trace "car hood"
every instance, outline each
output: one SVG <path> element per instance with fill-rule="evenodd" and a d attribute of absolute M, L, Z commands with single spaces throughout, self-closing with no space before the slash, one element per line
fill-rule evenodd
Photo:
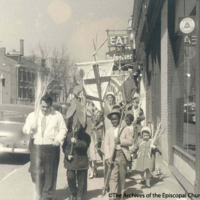
<path fill-rule="evenodd" d="M 22 131 L 22 130 L 24 123 L 14 122 L 10 122 L 0 121 L 0 141 L 13 141 L 14 138 L 18 139 L 17 140 L 23 137 L 24 137 L 24 135 Z"/>

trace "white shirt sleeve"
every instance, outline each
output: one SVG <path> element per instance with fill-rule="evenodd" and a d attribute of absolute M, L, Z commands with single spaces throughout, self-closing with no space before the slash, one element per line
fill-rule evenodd
<path fill-rule="evenodd" d="M 32 133 L 31 132 L 31 127 L 34 121 L 33 122 L 34 118 L 34 112 L 33 112 L 31 113 L 30 113 L 26 119 L 26 120 L 25 124 L 23 128 L 23 133 L 28 134 Z"/>

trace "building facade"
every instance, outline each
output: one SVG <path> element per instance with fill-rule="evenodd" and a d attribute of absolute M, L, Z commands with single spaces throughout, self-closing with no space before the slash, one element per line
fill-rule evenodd
<path fill-rule="evenodd" d="M 173 173 L 188 192 L 194 193 L 195 188 L 199 187 L 199 175 L 196 163 L 199 163 L 199 148 L 197 141 L 199 137 L 196 124 L 196 107 L 197 103 L 196 92 L 197 88 L 196 77 L 197 60 L 196 53 L 196 37 L 195 26 L 193 27 L 194 21 L 196 24 L 196 0 L 162 0 L 158 1 L 150 0 L 143 0 L 139 1 L 135 0 L 134 4 L 132 24 L 132 28 L 134 32 L 136 45 L 136 62 L 141 69 L 140 88 L 140 95 L 143 102 L 144 110 L 146 110 L 146 125 L 153 123 L 155 130 L 160 121 L 165 131 L 159 140 L 162 150 L 162 154 L 165 161 L 169 166 Z M 185 29 L 185 33 L 180 33 L 181 28 Z"/>
<path fill-rule="evenodd" d="M 20 39 L 20 51 L 18 52 L 14 50 L 11 52 L 6 53 L 6 48 L 0 48 L 0 75 L 4 76 L 4 81 L 0 90 L 1 97 L 2 99 L 1 103 L 4 104 L 29 104 L 34 101 L 35 91 L 34 87 L 35 89 L 34 82 L 38 72 L 39 70 L 42 74 L 45 70 L 45 66 L 41 64 L 36 64 L 32 58 L 30 57 L 25 57 L 24 54 L 24 41 Z"/>
<path fill-rule="evenodd" d="M 11 59 L 6 56 L 6 49 L 4 48 L 0 48 L 0 74 L 3 78 L 4 79 L 3 83 L 1 80 L 0 95 L 1 93 L 1 100 L 0 102 L 3 104 L 7 104 L 11 103 L 11 99 L 14 98 L 16 99 L 17 97 L 17 66 L 15 65 L 19 64 L 15 61 Z"/>
<path fill-rule="evenodd" d="M 26 104 L 30 103 L 34 101 L 35 93 L 35 87 L 34 85 L 35 79 L 37 76 L 37 72 L 39 68 L 39 66 L 32 61 L 27 58 L 23 57 L 21 57 L 21 62 L 19 63 L 18 72 L 18 97 L 17 102 L 22 102 L 20 103 Z M 13 103 L 15 103 L 15 99 L 13 99 Z"/>

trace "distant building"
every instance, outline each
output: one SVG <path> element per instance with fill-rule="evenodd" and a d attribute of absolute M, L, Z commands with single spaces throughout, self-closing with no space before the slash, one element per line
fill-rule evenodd
<path fill-rule="evenodd" d="M 31 58 L 27 57 L 24 56 L 24 41 L 20 39 L 20 52 L 18 52 L 14 50 L 11 52 L 6 53 L 6 49 L 4 48 L 0 48 L 0 75 L 2 74 L 5 78 L 5 83 L 3 87 L 2 86 L 3 89 L 1 93 L 3 97 L 3 104 L 11 103 L 12 104 L 28 104 L 34 101 L 35 92 L 34 91 L 34 81 L 37 75 L 37 71 L 40 70 L 40 71 L 44 71 L 44 66 L 34 63 L 34 62 Z"/>
<path fill-rule="evenodd" d="M 0 76 L 1 74 L 4 78 L 4 82 L 2 86 L 1 88 L 0 86 L 0 93 L 2 101 L 1 103 L 6 104 L 11 103 L 11 99 L 17 99 L 17 87 L 18 83 L 17 78 L 17 74 L 18 70 L 16 64 L 17 66 L 18 62 L 7 57 L 6 54 L 6 49 L 4 48 L 0 48 Z M 1 90 L 2 87 L 2 92 Z M 0 84 L 2 84 L 1 82 Z"/>

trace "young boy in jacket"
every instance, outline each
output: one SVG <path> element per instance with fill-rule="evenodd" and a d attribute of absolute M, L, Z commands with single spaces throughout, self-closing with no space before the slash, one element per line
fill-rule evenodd
<path fill-rule="evenodd" d="M 73 135 L 72 128 L 69 127 L 69 133 L 68 133 L 63 145 L 63 151 L 65 155 L 64 162 L 64 166 L 67 170 L 67 177 L 68 183 L 71 193 L 69 200 L 82 200 L 86 198 L 87 188 L 87 177 L 89 162 L 87 154 L 87 151 L 90 144 L 91 140 L 90 136 L 85 132 L 85 127 L 84 129 L 79 121 L 77 123 L 77 129 L 76 129 L 74 134 Z M 77 188 L 76 184 L 76 180 L 77 180 L 78 186 Z M 73 149 L 72 147 L 73 144 Z"/>
<path fill-rule="evenodd" d="M 118 109 L 114 109 L 108 114 L 107 118 L 111 120 L 112 126 L 107 131 L 106 129 L 105 140 L 105 158 L 106 162 L 110 165 L 112 165 L 112 168 L 110 180 L 110 193 L 116 194 L 123 197 L 124 192 L 125 188 L 125 181 L 127 169 L 127 162 L 130 161 L 130 153 L 128 147 L 132 145 L 133 141 L 131 132 L 126 127 L 124 128 L 119 127 L 121 115 L 120 111 Z M 114 152 L 114 156 L 112 158 L 112 152 Z M 117 197 L 114 197 L 110 199 L 114 199 Z"/>

